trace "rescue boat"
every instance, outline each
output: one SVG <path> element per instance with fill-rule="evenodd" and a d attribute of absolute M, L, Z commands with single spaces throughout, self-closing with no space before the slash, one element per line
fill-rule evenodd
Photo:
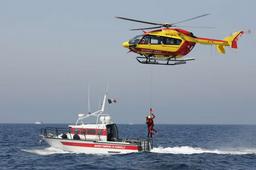
<path fill-rule="evenodd" d="M 84 114 L 78 114 L 78 118 L 75 125 L 69 125 L 68 128 L 64 128 L 48 127 L 41 129 L 41 136 L 43 140 L 51 146 L 55 148 L 70 152 L 80 153 L 97 154 L 124 154 L 138 152 L 149 152 L 153 147 L 152 143 L 152 139 L 147 138 L 143 139 L 123 139 L 119 138 L 118 129 L 117 125 L 113 122 L 109 114 L 104 113 L 107 98 L 107 94 L 104 94 L 103 101 L 100 110 L 96 111 L 92 113 Z M 85 120 L 93 116 L 96 117 L 96 123 L 86 123 Z"/>

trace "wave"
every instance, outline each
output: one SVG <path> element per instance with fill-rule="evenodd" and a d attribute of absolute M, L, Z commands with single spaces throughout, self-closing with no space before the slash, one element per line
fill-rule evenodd
<path fill-rule="evenodd" d="M 69 152 L 61 150 L 62 149 L 58 149 L 53 147 L 50 147 L 46 148 L 42 148 L 26 149 L 21 149 L 22 151 L 34 154 L 41 155 L 45 155 L 60 154 L 64 154 L 69 153 Z"/>
<path fill-rule="evenodd" d="M 202 154 L 206 153 L 217 154 L 221 154 L 238 155 L 255 154 L 256 154 L 256 149 L 249 148 L 231 149 L 226 149 L 222 150 L 218 149 L 213 149 L 213 150 L 201 148 L 199 147 L 181 146 L 179 147 L 157 147 L 152 149 L 151 152 L 156 153 L 173 154 Z"/>

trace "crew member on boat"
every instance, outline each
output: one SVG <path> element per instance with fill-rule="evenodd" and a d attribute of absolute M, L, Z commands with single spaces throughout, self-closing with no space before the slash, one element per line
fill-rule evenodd
<path fill-rule="evenodd" d="M 154 132 L 158 132 L 154 129 L 154 122 L 155 114 L 154 116 L 153 111 L 151 107 L 149 113 L 149 114 L 146 118 L 146 122 L 147 126 L 148 134 L 147 136 L 151 138 L 152 138 L 152 137 L 154 133 Z"/>

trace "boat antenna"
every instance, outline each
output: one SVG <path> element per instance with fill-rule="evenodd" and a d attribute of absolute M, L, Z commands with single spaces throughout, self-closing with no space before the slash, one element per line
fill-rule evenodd
<path fill-rule="evenodd" d="M 99 114 L 100 116 L 103 112 L 104 114 L 107 97 L 107 94 L 105 94 L 103 98 L 103 101 L 102 101 L 100 109 L 92 113 L 88 114 L 78 114 L 78 118 L 76 122 L 76 124 L 77 126 L 79 122 L 82 122 L 83 124 L 83 120 L 91 116 L 96 116 L 97 118 L 97 123 L 98 121 Z"/>
<path fill-rule="evenodd" d="M 108 94 L 109 87 L 109 83 L 107 83 L 106 90 L 106 94 Z"/>
<path fill-rule="evenodd" d="M 88 114 L 92 113 L 91 112 L 91 108 L 90 95 L 90 85 L 88 85 L 88 101 L 87 99 L 88 103 Z"/>

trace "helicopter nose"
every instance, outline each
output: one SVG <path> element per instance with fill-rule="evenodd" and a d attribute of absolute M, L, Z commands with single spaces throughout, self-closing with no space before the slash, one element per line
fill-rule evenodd
<path fill-rule="evenodd" d="M 125 42 L 123 42 L 122 45 L 123 47 L 128 48 L 129 48 L 129 42 L 127 41 Z"/>

